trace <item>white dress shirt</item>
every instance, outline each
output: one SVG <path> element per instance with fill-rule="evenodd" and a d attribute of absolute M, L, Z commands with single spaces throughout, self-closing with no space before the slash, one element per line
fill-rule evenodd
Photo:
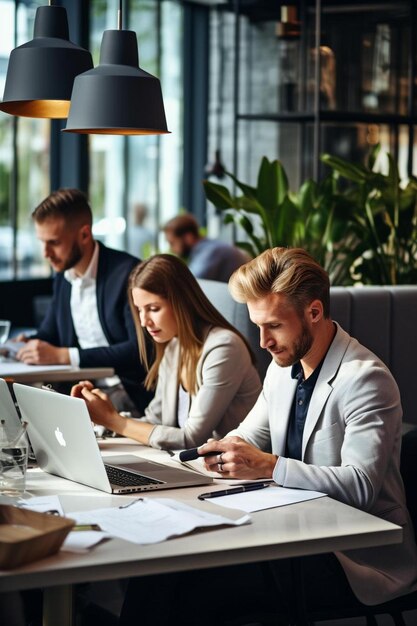
<path fill-rule="evenodd" d="M 179 384 L 178 391 L 178 408 L 177 412 L 178 420 L 178 424 L 180 428 L 183 428 L 186 421 L 187 421 L 189 414 L 191 397 L 189 393 L 183 388 L 181 384 Z"/>
<path fill-rule="evenodd" d="M 84 349 L 99 347 L 108 347 L 109 343 L 105 335 L 99 318 L 97 302 L 96 281 L 98 265 L 99 249 L 98 243 L 96 242 L 92 258 L 84 274 L 80 276 L 72 268 L 65 271 L 64 276 L 66 280 L 71 283 L 71 296 L 70 305 L 72 318 L 79 345 Z M 74 367 L 79 367 L 80 357 L 78 348 L 71 347 L 69 351 L 70 364 Z M 120 379 L 115 376 L 110 379 L 106 378 L 105 384 L 110 386 L 119 383 Z"/>

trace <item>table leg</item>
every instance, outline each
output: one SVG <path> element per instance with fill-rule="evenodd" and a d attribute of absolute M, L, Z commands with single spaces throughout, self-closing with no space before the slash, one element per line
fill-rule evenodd
<path fill-rule="evenodd" d="M 61 586 L 44 588 L 43 605 L 43 626 L 57 626 L 58 624 L 61 626 L 73 626 L 74 621 L 73 600 L 73 590 L 72 585 L 65 585 Z"/>

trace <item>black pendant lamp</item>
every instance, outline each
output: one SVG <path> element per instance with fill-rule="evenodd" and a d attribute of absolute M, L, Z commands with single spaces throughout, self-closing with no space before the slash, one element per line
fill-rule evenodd
<path fill-rule="evenodd" d="M 134 31 L 122 30 L 122 1 L 120 0 L 118 12 L 118 30 L 106 30 L 103 34 L 100 53 L 100 62 L 97 67 L 80 75 L 75 79 L 67 125 L 63 132 L 91 134 L 138 135 L 163 134 L 168 133 L 160 84 L 159 80 L 139 67 L 137 37 Z"/>
<path fill-rule="evenodd" d="M 0 110 L 15 116 L 24 116 L 36 118 L 50 118 L 65 119 L 68 115 L 72 89 L 75 76 L 93 67 L 91 54 L 86 50 L 70 42 L 66 8 L 55 6 L 47 6 L 37 7 L 34 28 L 34 39 L 14 49 L 10 56 L 6 79 L 3 101 L 0 105 Z"/>

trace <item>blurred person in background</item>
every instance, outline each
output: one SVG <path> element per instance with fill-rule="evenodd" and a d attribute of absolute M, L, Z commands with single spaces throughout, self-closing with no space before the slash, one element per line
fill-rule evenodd
<path fill-rule="evenodd" d="M 147 258 L 151 255 L 155 245 L 155 234 L 145 225 L 148 215 L 148 208 L 144 203 L 136 202 L 132 208 L 132 222 L 128 228 L 128 238 L 129 250 L 132 254 L 137 255 L 141 258 Z"/>
<path fill-rule="evenodd" d="M 191 214 L 183 214 L 169 220 L 162 229 L 172 252 L 185 260 L 191 272 L 198 278 L 210 279 L 223 282 L 227 282 L 234 271 L 250 259 L 245 252 L 236 247 L 221 241 L 201 236 L 197 220 Z"/>

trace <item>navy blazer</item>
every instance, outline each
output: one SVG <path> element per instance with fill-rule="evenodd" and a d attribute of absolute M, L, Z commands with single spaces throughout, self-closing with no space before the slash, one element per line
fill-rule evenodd
<path fill-rule="evenodd" d="M 108 248 L 99 242 L 99 254 L 96 285 L 98 314 L 104 334 L 110 346 L 84 349 L 80 348 L 73 323 L 70 304 L 72 286 L 65 278 L 63 272 L 56 274 L 54 281 L 52 302 L 38 331 L 36 337 L 59 347 L 78 347 L 80 356 L 80 367 L 113 367 L 120 378 L 126 390 L 138 408 L 143 412 L 153 395 L 145 390 L 143 384 L 146 373 L 140 361 L 136 333 L 127 297 L 127 284 L 130 271 L 138 264 L 139 259 L 127 253 Z"/>

